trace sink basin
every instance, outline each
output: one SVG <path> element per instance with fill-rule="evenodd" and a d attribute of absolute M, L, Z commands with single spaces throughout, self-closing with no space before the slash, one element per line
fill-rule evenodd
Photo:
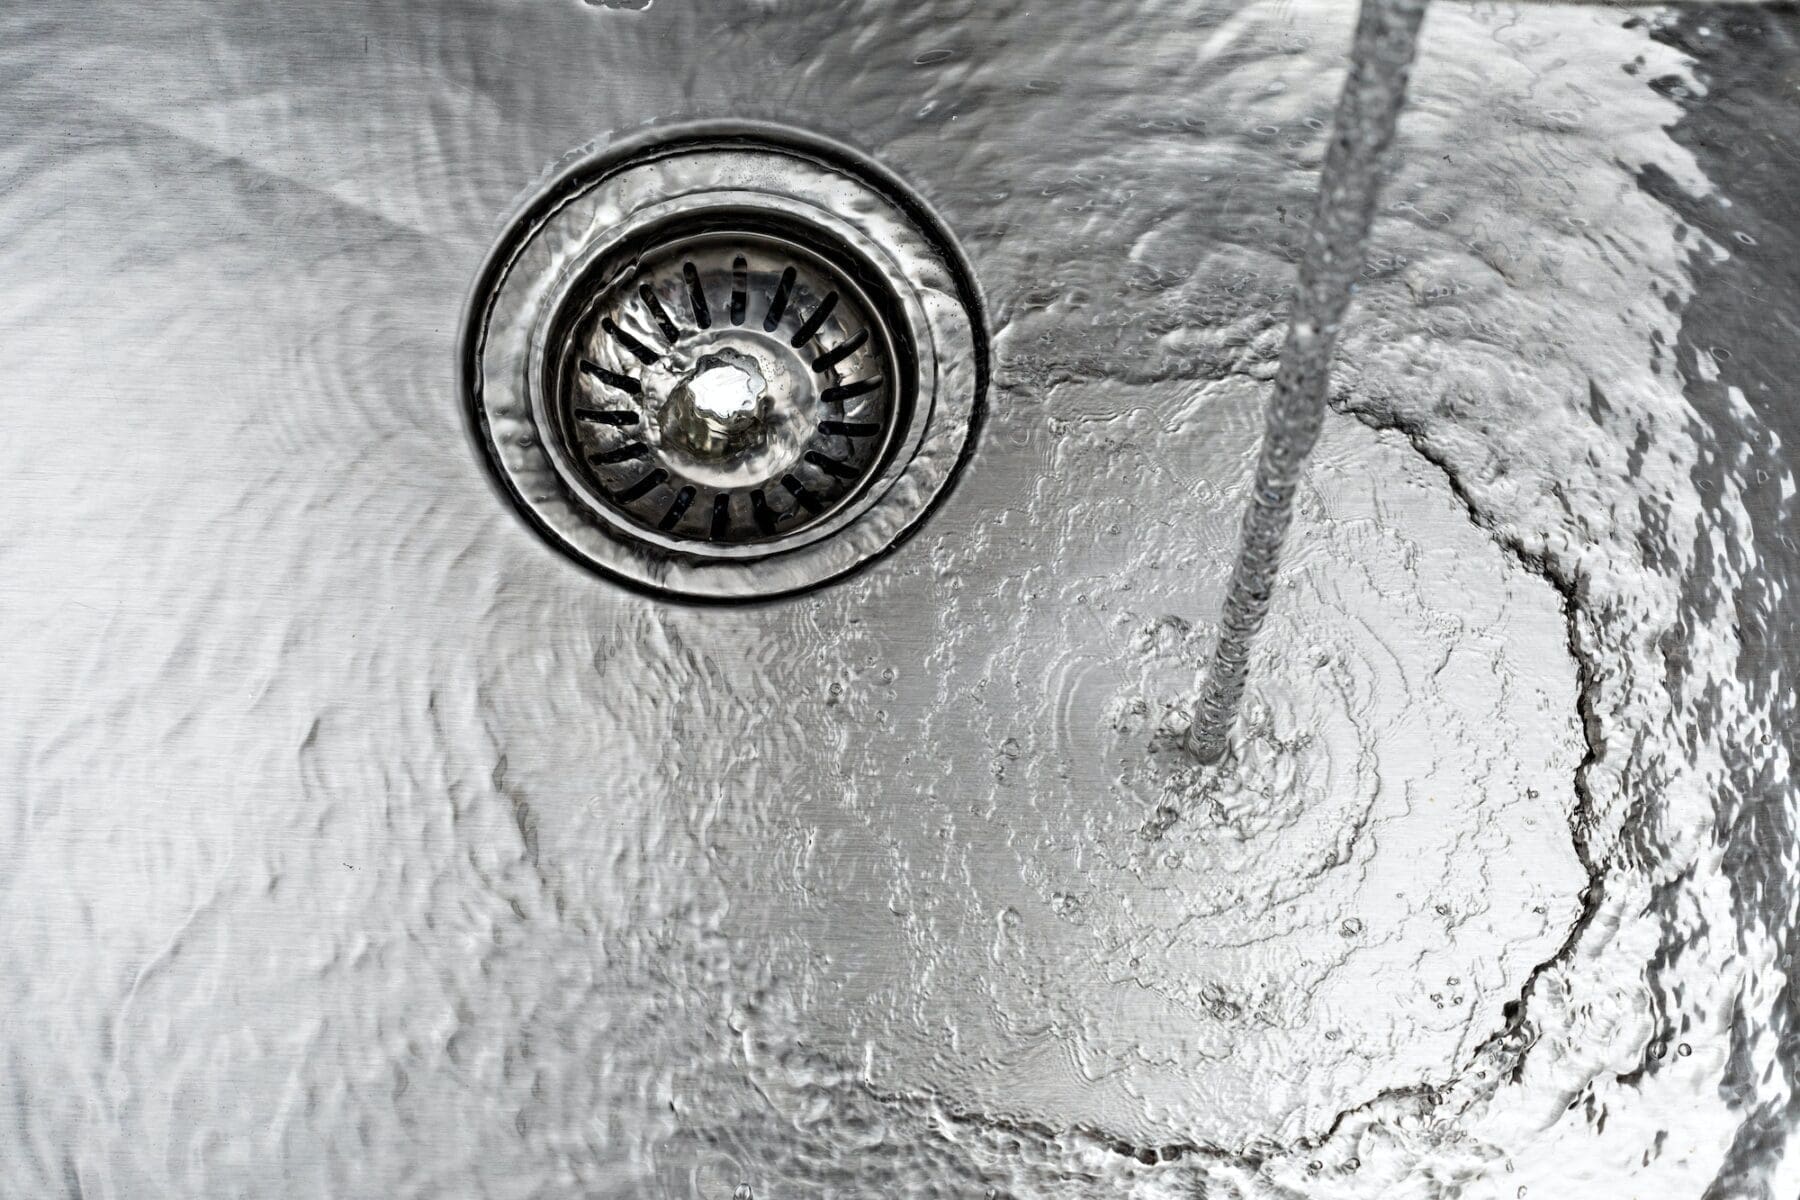
<path fill-rule="evenodd" d="M 0 689 L 1 1194 L 25 1196 L 961 1197 L 1795 1195 L 1795 669 L 1800 345 L 1800 17 L 1780 5 L 1433 4 L 1387 186 L 1232 758 L 1203 768 L 1179 744 L 1212 639 L 1354 12 L 1344 4 L 837 4 L 816 0 L 222 5 L 13 6 L 0 19 L 0 366 L 8 382 L 0 465 L 6 685 Z M 573 168 L 701 122 L 755 122 L 863 155 L 919 205 L 987 361 L 946 353 L 972 417 L 863 553 L 768 588 L 699 596 L 584 559 L 497 478 L 458 379 L 460 321 L 511 221 Z M 749 242 L 703 259 L 726 319 L 733 271 L 763 272 L 742 329 L 655 386 L 695 495 L 645 493 L 622 544 L 707 542 L 713 502 L 793 398 L 844 384 L 781 347 L 826 290 L 876 287 L 862 263 Z M 770 500 L 829 522 L 823 471 Z M 676 306 L 684 261 L 645 259 L 644 287 Z M 903 378 L 908 344 L 890 330 L 858 359 Z M 735 517 L 727 554 L 764 554 L 767 530 Z M 881 320 L 876 299 L 842 308 L 834 339 Z M 655 313 L 609 309 L 647 354 Z M 545 430 L 522 419 L 497 452 L 531 453 Z M 874 202 L 857 192 L 833 216 L 854 228 Z"/>

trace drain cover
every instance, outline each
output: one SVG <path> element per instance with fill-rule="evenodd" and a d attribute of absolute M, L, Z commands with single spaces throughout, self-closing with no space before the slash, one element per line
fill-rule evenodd
<path fill-rule="evenodd" d="M 798 591 L 837 577 L 883 552 L 917 525 L 950 482 L 967 450 L 985 382 L 985 352 L 969 273 L 936 220 L 892 178 L 848 151 L 781 131 L 693 129 L 592 157 L 563 173 L 526 208 L 491 255 L 464 322 L 464 379 L 475 427 L 504 490 L 538 530 L 577 560 L 641 586 L 694 598 L 750 598 Z"/>

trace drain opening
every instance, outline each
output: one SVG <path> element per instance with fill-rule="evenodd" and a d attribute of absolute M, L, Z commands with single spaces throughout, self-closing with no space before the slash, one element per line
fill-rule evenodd
<path fill-rule="evenodd" d="M 874 165 L 836 146 L 762 129 L 750 133 L 697 130 L 590 159 L 567 172 L 515 221 L 489 260 L 464 321 L 464 380 L 476 431 L 505 490 L 538 530 L 577 560 L 637 585 L 696 598 L 746 598 L 795 592 L 837 577 L 881 554 L 922 520 L 966 457 L 987 369 L 973 285 L 947 234 L 911 195 Z"/>
<path fill-rule="evenodd" d="M 685 541 L 732 545 L 764 542 L 808 528 L 857 494 L 887 458 L 911 389 L 909 355 L 896 348 L 891 304 L 873 301 L 839 254 L 809 246 L 797 236 L 740 228 L 684 235 L 679 222 L 666 241 L 620 251 L 623 268 L 599 263 L 596 272 L 607 279 L 556 339 L 563 352 L 552 365 L 558 433 L 595 493 L 631 524 Z M 722 323 L 711 320 L 716 308 L 728 314 Z"/>

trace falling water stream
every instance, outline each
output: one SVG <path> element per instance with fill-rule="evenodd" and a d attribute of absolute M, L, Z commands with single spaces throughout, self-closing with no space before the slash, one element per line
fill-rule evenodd
<path fill-rule="evenodd" d="M 1331 360 L 1360 268 L 1377 198 L 1384 180 L 1383 163 L 1402 108 L 1426 0 L 1363 0 L 1356 28 L 1351 59 L 1321 172 L 1317 205 L 1301 261 L 1286 340 L 1268 406 L 1262 445 L 1243 521 L 1238 556 L 1224 603 L 1220 631 L 1187 740 L 1188 749 L 1202 762 L 1216 762 L 1227 748 L 1231 725 L 1247 683 L 1251 644 L 1267 616 L 1301 473 L 1322 429 L 1329 386 Z"/>

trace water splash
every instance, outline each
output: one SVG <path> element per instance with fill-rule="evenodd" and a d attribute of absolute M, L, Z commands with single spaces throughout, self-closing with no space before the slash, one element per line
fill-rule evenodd
<path fill-rule="evenodd" d="M 1317 206 L 1301 263 L 1290 324 L 1270 404 L 1250 501 L 1243 518 L 1238 558 L 1223 608 L 1220 632 L 1186 744 L 1202 762 L 1223 758 L 1234 717 L 1246 686 L 1251 643 L 1265 620 L 1302 469 L 1318 438 L 1328 390 L 1330 362 L 1349 301 L 1383 177 L 1382 163 L 1402 107 L 1426 0 L 1365 0 L 1358 18 L 1350 69 L 1336 112 L 1333 133 L 1323 165 Z"/>

